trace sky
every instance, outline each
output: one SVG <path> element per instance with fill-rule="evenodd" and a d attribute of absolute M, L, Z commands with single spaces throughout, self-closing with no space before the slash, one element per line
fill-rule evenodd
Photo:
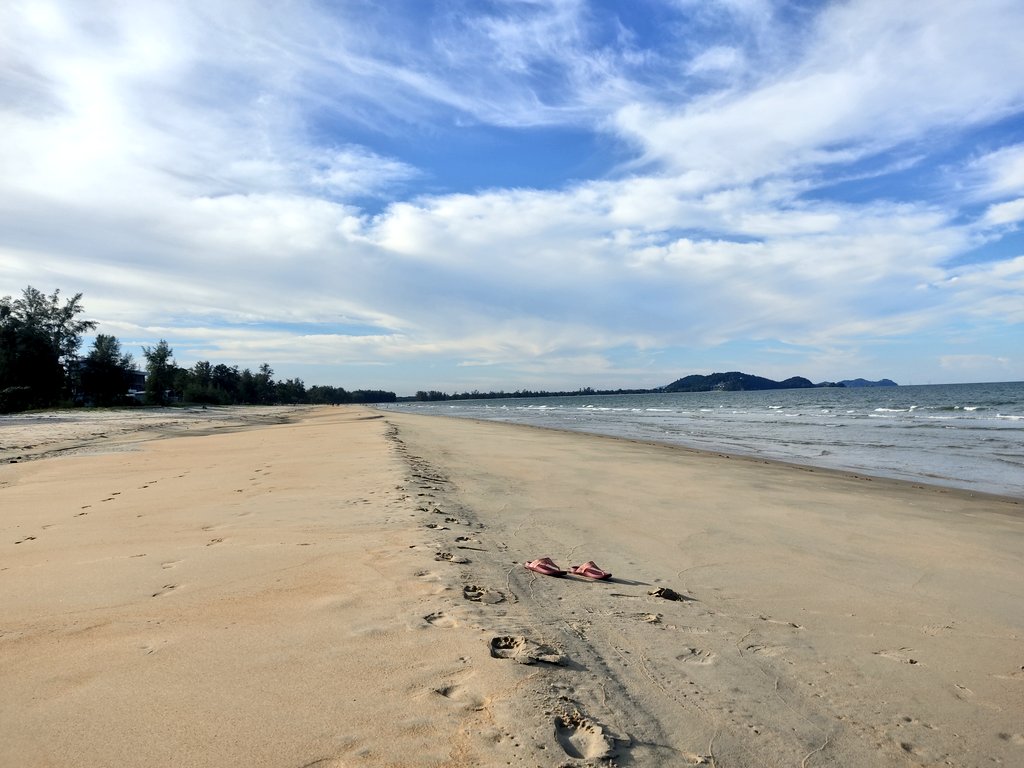
<path fill-rule="evenodd" d="M 85 315 L 142 361 L 141 348 L 167 339 L 180 366 L 204 360 L 254 369 L 268 361 L 278 379 L 394 392 L 659 387 L 687 374 L 737 370 L 778 379 L 891 378 L 903 384 L 1024 380 L 1024 4 L 1017 0 L 854 0 L 838 2 L 746 0 L 303 0 L 275 3 L 239 0 L 7 0 L 0 5 L 0 295 L 18 295 L 25 286 L 82 297 Z"/>

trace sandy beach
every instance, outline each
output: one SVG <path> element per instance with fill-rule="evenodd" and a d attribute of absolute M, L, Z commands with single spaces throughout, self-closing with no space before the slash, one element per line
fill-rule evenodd
<path fill-rule="evenodd" d="M 143 413 L 126 412 L 99 428 L 43 434 L 39 421 L 0 420 L 0 459 L 0 494 L 0 765 L 5 766 L 574 766 L 1024 766 L 1024 502 L 617 439 L 518 426 L 341 407 L 242 412 L 225 421 L 218 408 L 172 429 L 138 429 Z M 546 555 L 565 568 L 591 559 L 614 574 L 610 581 L 538 576 L 521 564 Z"/>

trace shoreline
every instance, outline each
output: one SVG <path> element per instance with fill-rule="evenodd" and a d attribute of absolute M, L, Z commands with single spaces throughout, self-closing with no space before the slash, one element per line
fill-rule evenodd
<path fill-rule="evenodd" d="M 0 740 L 12 765 L 256 765 L 576 766 L 793 765 L 854 768 L 894 764 L 1010 765 L 1024 757 L 1024 733 L 1017 717 L 1024 702 L 1024 527 L 1017 501 L 721 455 L 688 448 L 522 425 L 347 407 L 306 409 L 289 423 L 133 442 L 132 452 L 80 454 L 0 466 L 0 599 Z M 524 561 L 547 555 L 564 567 L 592 559 L 615 575 L 610 581 L 544 577 L 523 568 Z M 682 600 L 659 598 L 657 589 L 672 589 Z"/>
<path fill-rule="evenodd" d="M 560 427 L 442 414 L 421 414 L 373 408 L 387 418 L 390 414 L 406 414 L 417 417 L 449 419 L 467 421 L 482 425 L 499 424 L 518 429 L 537 430 L 609 440 L 661 448 L 694 455 L 714 457 L 757 465 L 769 465 L 790 468 L 794 470 L 834 477 L 919 489 L 931 490 L 941 494 L 950 494 L 957 497 L 986 499 L 1024 507 L 1024 498 L 1000 493 L 981 491 L 929 482 L 873 474 L 866 472 L 765 457 L 749 454 L 702 448 L 671 442 L 638 438 Z"/>
<path fill-rule="evenodd" d="M 429 402 L 377 406 L 383 409 L 528 424 L 662 442 L 704 450 L 885 477 L 1024 499 L 1024 466 L 1017 452 L 1024 412 L 1024 391 L 1019 384 L 1002 384 L 901 388 L 888 394 L 875 388 L 856 390 L 792 390 L 754 392 L 562 397 L 543 404 L 534 400 Z"/>
<path fill-rule="evenodd" d="M 88 409 L 57 409 L 0 415 L 0 464 L 87 453 L 131 450 L 134 444 L 150 440 L 240 431 L 275 424 L 289 423 L 316 409 L 336 407 L 308 405 L 269 406 L 203 406 Z M 402 414 L 463 420 L 483 424 L 503 424 L 513 427 L 583 435 L 724 458 L 731 460 L 788 467 L 802 471 L 882 483 L 892 483 L 931 489 L 937 492 L 1002 501 L 1024 506 L 1024 496 L 978 490 L 926 480 L 910 479 L 855 470 L 726 450 L 691 446 L 679 443 L 552 426 L 443 414 L 419 414 L 371 405 L 343 406 L 365 408 L 383 415 Z M 15 425 L 4 421 L 4 417 L 31 417 L 77 422 L 78 432 L 87 433 L 90 422 L 110 416 L 112 421 L 127 422 L 132 427 L 114 435 L 95 435 L 87 434 L 57 443 L 41 441 L 44 450 L 39 450 L 39 439 L 21 447 L 7 445 L 20 439 L 25 431 L 35 431 L 36 424 Z M 137 425 L 139 415 L 147 417 L 152 423 Z"/>

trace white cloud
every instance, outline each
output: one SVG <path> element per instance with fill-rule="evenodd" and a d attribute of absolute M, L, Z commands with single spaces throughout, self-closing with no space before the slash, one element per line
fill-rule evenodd
<path fill-rule="evenodd" d="M 728 73 L 740 69 L 745 63 L 745 57 L 740 49 L 729 46 L 714 46 L 703 51 L 699 54 L 688 64 L 687 71 L 691 74 Z"/>
<path fill-rule="evenodd" d="M 115 5 L 100 12 L 49 2 L 0 11 L 0 132 L 0 241 L 2 294 L 32 284 L 85 292 L 87 310 L 108 328 L 144 344 L 176 336 L 178 356 L 253 363 L 367 365 L 439 359 L 508 376 L 556 377 L 585 369 L 603 375 L 642 367 L 613 360 L 612 350 L 704 349 L 738 339 L 788 342 L 823 361 L 837 361 L 871 341 L 964 322 L 1018 323 L 1024 305 L 1019 260 L 957 269 L 946 265 L 978 242 L 950 202 L 824 202 L 805 199 L 824 170 L 906 142 L 915 143 L 913 158 L 885 159 L 887 171 L 923 162 L 918 141 L 937 131 L 995 119 L 1022 103 L 1024 67 L 1009 29 L 1022 18 L 1018 4 L 899 6 L 866 1 L 826 7 L 811 27 L 788 39 L 803 46 L 760 71 L 779 23 L 768 2 L 729 0 L 706 12 L 742 20 L 734 37 L 685 42 L 668 61 L 668 46 L 646 51 L 620 27 L 613 40 L 586 2 L 504 3 L 505 15 L 435 16 L 423 30 L 368 3 L 334 10 L 298 3 L 283 15 L 270 6 L 225 4 Z M 524 188 L 425 194 L 429 177 L 400 157 L 405 133 L 446 130 L 462 120 L 505 126 L 602 126 L 635 140 L 652 163 L 546 189 Z M 960 165 L 989 206 L 979 223 L 1004 226 L 1024 219 L 1024 145 L 1013 145 Z M 693 97 L 688 82 L 664 84 L 687 69 L 702 83 L 721 73 L 728 89 Z M 386 201 L 380 210 L 357 207 L 370 195 Z M 686 0 L 677 6 L 697 15 L 705 5 Z"/>
<path fill-rule="evenodd" d="M 651 345 L 691 344 L 710 345 L 748 334 L 815 344 L 860 334 L 889 335 L 927 325 L 932 297 L 916 288 L 942 279 L 942 263 L 968 245 L 969 233 L 951 227 L 943 213 L 911 206 L 853 207 L 819 204 L 789 210 L 773 208 L 755 195 L 735 196 L 725 216 L 716 200 L 675 200 L 677 226 L 707 227 L 721 236 L 665 237 L 665 206 L 646 209 L 635 203 L 638 179 L 587 185 L 562 192 L 492 192 L 482 196 L 452 196 L 396 205 L 377 218 L 366 231 L 366 240 L 414 263 L 428 264 L 438 286 L 449 276 L 462 287 L 450 306 L 452 317 L 473 316 L 473 327 L 483 326 L 496 336 L 506 332 L 499 324 L 525 311 L 545 324 L 537 336 L 552 337 L 552 330 L 573 317 L 603 337 L 646 338 Z M 438 319 L 416 316 L 416 327 L 438 329 Z M 630 204 L 628 217 L 618 213 L 622 203 Z M 649 180 L 662 193 L 671 188 Z M 456 332 L 453 323 L 443 333 Z"/>
<path fill-rule="evenodd" d="M 383 158 L 364 148 L 352 146 L 313 160 L 312 165 L 317 168 L 312 179 L 313 184 L 324 187 L 332 193 L 347 198 L 363 195 L 372 195 L 384 192 L 397 183 L 409 180 L 419 175 L 418 170 L 407 164 L 393 159 Z"/>
<path fill-rule="evenodd" d="M 1018 198 L 1018 199 L 990 206 L 986 211 L 982 220 L 985 224 L 994 225 L 1014 224 L 1020 221 L 1024 221 L 1024 198 Z"/>
<path fill-rule="evenodd" d="M 972 372 L 980 369 L 995 368 L 1008 369 L 1011 362 L 1011 358 L 986 355 L 962 354 L 960 355 L 944 355 L 939 358 L 939 364 L 943 369 L 961 372 Z"/>
<path fill-rule="evenodd" d="M 944 310 L 959 319 L 973 318 L 980 322 L 1009 328 L 1024 325 L 1024 254 L 1011 259 L 966 266 L 954 271 L 945 288 L 953 294 Z"/>
<path fill-rule="evenodd" d="M 1014 144 L 986 154 L 973 161 L 967 168 L 967 175 L 975 187 L 974 194 L 982 199 L 1002 198 L 1024 194 L 1024 144 Z"/>
<path fill-rule="evenodd" d="M 963 126 L 1004 116 L 1024 105 L 1024 60 L 1014 37 L 1004 33 L 1007 28 L 1024 25 L 1024 8 L 1017 3 L 995 0 L 969 5 L 954 3 L 912 5 L 865 0 L 830 6 L 820 15 L 805 55 L 793 68 L 750 90 L 713 94 L 681 106 L 654 102 L 629 104 L 617 112 L 615 125 L 622 135 L 637 142 L 649 159 L 681 171 L 709 171 L 719 185 L 743 183 L 770 175 L 854 160 L 904 142 L 918 139 L 938 125 Z"/>

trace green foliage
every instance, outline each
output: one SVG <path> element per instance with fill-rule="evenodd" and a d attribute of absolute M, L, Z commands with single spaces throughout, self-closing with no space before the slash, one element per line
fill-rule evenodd
<path fill-rule="evenodd" d="M 59 289 L 48 295 L 28 285 L 17 300 L 7 296 L 0 299 L 0 412 L 55 405 L 70 394 L 68 373 L 73 365 L 84 332 L 95 327 L 96 322 L 77 319 L 83 311 L 80 293 L 61 303 Z"/>
<path fill-rule="evenodd" d="M 344 388 L 329 386 L 317 385 L 307 389 L 307 401 L 312 404 L 323 405 L 337 405 L 351 402 L 351 395 Z"/>
<path fill-rule="evenodd" d="M 109 406 L 123 403 L 134 371 L 134 361 L 132 355 L 121 351 L 120 344 L 116 337 L 99 333 L 94 341 L 92 349 L 83 362 L 81 373 L 81 390 L 83 398 L 86 402 L 101 406 Z"/>
<path fill-rule="evenodd" d="M 13 302 L 13 315 L 20 317 L 25 326 L 42 335 L 61 364 L 65 365 L 76 356 L 83 332 L 96 328 L 95 321 L 76 320 L 76 316 L 84 311 L 81 305 L 81 293 L 76 294 L 61 305 L 59 288 L 48 296 L 28 285 L 23 291 L 22 298 Z"/>
<path fill-rule="evenodd" d="M 275 387 L 276 397 L 277 402 L 284 404 L 297 404 L 307 402 L 307 393 L 305 385 L 301 379 L 296 378 L 278 382 Z"/>
<path fill-rule="evenodd" d="M 48 295 L 28 285 L 18 300 L 8 296 L 0 298 L 0 412 L 50 407 L 74 396 L 78 402 L 99 405 L 117 405 L 125 402 L 132 378 L 136 376 L 133 356 L 123 352 L 116 336 L 98 334 L 86 359 L 77 359 L 83 333 L 96 327 L 96 322 L 81 320 L 81 292 L 61 302 L 59 289 Z M 142 347 L 146 365 L 146 402 L 162 406 L 175 401 L 217 405 L 246 404 L 323 404 L 395 402 L 395 393 L 378 390 L 357 390 L 351 393 L 340 387 L 316 386 L 307 390 L 303 380 L 296 378 L 275 382 L 273 369 L 265 362 L 255 371 L 200 360 L 189 369 L 177 367 L 169 343 L 162 338 L 155 347 Z"/>
<path fill-rule="evenodd" d="M 262 363 L 259 368 L 259 372 L 253 376 L 253 384 L 255 391 L 254 403 L 258 404 L 270 404 L 276 401 L 276 393 L 273 378 L 273 371 L 267 363 Z"/>
<path fill-rule="evenodd" d="M 176 366 L 173 360 L 173 351 L 166 340 L 161 339 L 155 347 L 143 347 L 143 354 L 147 361 L 146 400 L 148 404 L 165 405 L 174 397 Z"/>
<path fill-rule="evenodd" d="M 455 393 L 449 394 L 442 391 L 433 390 L 427 391 L 420 390 L 411 398 L 398 398 L 398 400 L 405 401 L 411 400 L 427 402 L 434 401 L 461 400 L 496 399 L 530 398 L 583 396 L 609 394 L 637 394 L 655 392 L 661 390 L 638 389 L 596 390 L 590 387 L 585 387 L 577 390 L 567 391 L 536 391 L 523 389 L 512 392 L 499 391 L 481 392 L 477 389 L 470 392 Z"/>

